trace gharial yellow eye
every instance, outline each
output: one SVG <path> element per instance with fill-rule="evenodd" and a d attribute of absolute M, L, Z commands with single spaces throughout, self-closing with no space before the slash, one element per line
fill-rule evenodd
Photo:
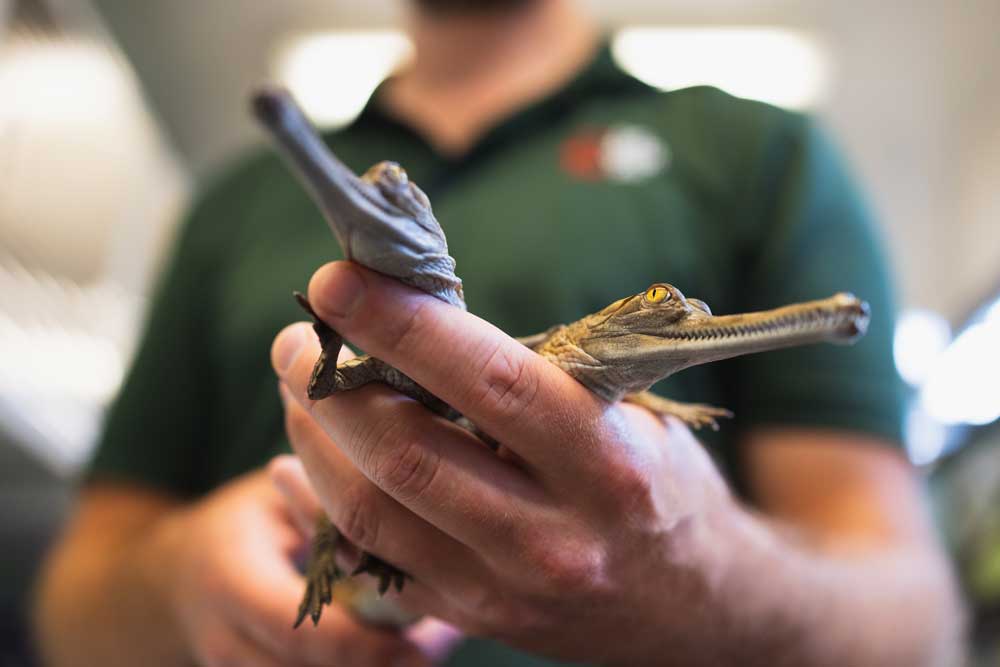
<path fill-rule="evenodd" d="M 647 290 L 644 296 L 645 300 L 650 303 L 660 303 L 670 298 L 670 293 L 667 288 L 661 285 L 654 285 Z"/>

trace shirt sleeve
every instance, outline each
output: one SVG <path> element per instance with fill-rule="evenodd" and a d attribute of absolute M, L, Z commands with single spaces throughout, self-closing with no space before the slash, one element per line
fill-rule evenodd
<path fill-rule="evenodd" d="M 756 236 L 745 255 L 745 281 L 739 290 L 741 311 L 760 310 L 796 302 L 827 297 L 846 290 L 870 303 L 872 316 L 867 335 L 853 346 L 813 345 L 734 359 L 729 382 L 738 416 L 750 428 L 759 425 L 795 425 L 857 431 L 901 443 L 902 385 L 893 363 L 892 346 L 895 310 L 886 259 L 871 215 L 835 150 L 813 121 L 798 115 L 786 114 L 784 129 L 769 149 L 753 182 L 753 200 L 748 204 L 758 222 Z"/>
<path fill-rule="evenodd" d="M 213 381 L 212 365 L 207 347 L 212 337 L 212 311 L 218 265 L 222 261 L 217 240 L 228 219 L 235 215 L 234 202 L 220 183 L 201 197 L 181 226 L 174 251 L 156 289 L 134 361 L 118 395 L 109 410 L 101 437 L 83 481 L 104 480 L 127 481 L 155 487 L 179 496 L 192 496 L 202 487 L 200 458 L 210 454 L 212 423 L 211 401 Z"/>

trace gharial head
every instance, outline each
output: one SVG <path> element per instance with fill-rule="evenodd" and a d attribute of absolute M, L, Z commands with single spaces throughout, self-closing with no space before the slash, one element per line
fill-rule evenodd
<path fill-rule="evenodd" d="M 408 177 L 406 172 L 395 162 L 380 162 L 359 178 L 331 152 L 288 92 L 280 88 L 264 88 L 254 95 L 252 105 L 255 116 L 267 128 L 306 183 L 347 256 L 379 270 L 380 255 L 386 255 L 386 248 L 393 248 L 399 258 L 417 262 L 448 253 L 445 236 L 432 211 L 429 199 Z"/>
<path fill-rule="evenodd" d="M 772 310 L 716 317 L 702 300 L 686 298 L 673 284 L 657 283 L 641 293 L 622 299 L 583 319 L 575 330 L 577 345 L 598 363 L 595 368 L 615 369 L 614 382 L 621 386 L 623 377 L 630 381 L 627 391 L 642 391 L 657 381 L 687 367 L 744 354 L 824 341 L 843 343 L 852 343 L 865 333 L 869 319 L 869 305 L 850 294 L 841 293 L 829 298 L 790 305 Z"/>

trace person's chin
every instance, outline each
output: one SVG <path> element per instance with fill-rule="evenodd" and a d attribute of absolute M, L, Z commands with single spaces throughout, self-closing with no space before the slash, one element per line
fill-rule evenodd
<path fill-rule="evenodd" d="M 411 0 L 414 5 L 422 11 L 430 14 L 449 15 L 468 15 L 502 13 L 518 10 L 537 3 L 542 0 Z"/>

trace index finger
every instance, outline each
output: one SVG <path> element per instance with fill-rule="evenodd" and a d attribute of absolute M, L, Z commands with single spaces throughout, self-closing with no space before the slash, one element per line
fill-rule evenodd
<path fill-rule="evenodd" d="M 473 423 L 545 475 L 579 473 L 573 466 L 591 461 L 594 448 L 607 439 L 608 420 L 604 418 L 609 405 L 549 361 L 534 353 L 488 322 L 398 282 L 349 262 L 335 262 L 318 269 L 309 285 L 310 302 L 321 317 L 345 337 L 401 371 L 469 418 Z"/>

